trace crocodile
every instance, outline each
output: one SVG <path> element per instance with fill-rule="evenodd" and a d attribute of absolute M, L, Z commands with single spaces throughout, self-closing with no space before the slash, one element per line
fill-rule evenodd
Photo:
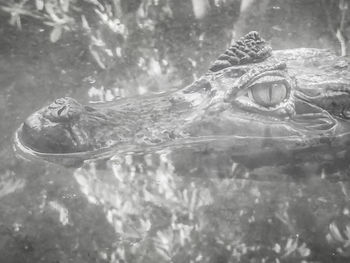
<path fill-rule="evenodd" d="M 303 149 L 326 147 L 326 151 L 335 147 L 345 151 L 350 142 L 350 63 L 346 58 L 337 56 L 329 50 L 310 48 L 275 50 L 256 32 L 251 32 L 233 43 L 226 51 L 217 58 L 206 73 L 192 84 L 181 89 L 154 95 L 147 95 L 125 98 L 110 102 L 83 105 L 74 99 L 69 97 L 61 98 L 31 114 L 17 130 L 15 136 L 16 146 L 25 151 L 30 151 L 45 157 L 56 156 L 72 158 L 91 159 L 106 152 L 121 151 L 125 152 L 140 149 L 160 149 L 164 147 L 176 147 L 180 150 L 188 145 L 210 145 L 221 147 L 228 144 L 236 146 L 236 151 L 243 155 L 263 154 L 265 149 L 277 148 L 284 152 Z"/>

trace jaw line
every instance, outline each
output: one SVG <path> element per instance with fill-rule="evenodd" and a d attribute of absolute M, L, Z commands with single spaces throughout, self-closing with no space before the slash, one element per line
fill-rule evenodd
<path fill-rule="evenodd" d="M 42 152 L 32 148 L 25 144 L 21 138 L 21 134 L 23 126 L 23 122 L 15 132 L 13 136 L 13 148 L 16 155 L 24 159 L 29 160 L 44 160 L 50 162 L 58 163 L 67 161 L 71 162 L 78 161 L 83 161 L 87 160 L 105 158 L 109 156 L 113 152 L 117 150 L 118 146 L 119 145 L 115 145 L 87 151 L 76 152 L 60 153 Z M 132 149 L 126 149 L 129 151 Z"/>

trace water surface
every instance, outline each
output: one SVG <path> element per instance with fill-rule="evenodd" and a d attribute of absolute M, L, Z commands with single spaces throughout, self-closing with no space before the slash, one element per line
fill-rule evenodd
<path fill-rule="evenodd" d="M 50 42 L 46 31 L 28 21 L 20 32 L 8 24 L 8 16 L 1 12 L 1 32 L 5 37 L 0 44 L 0 157 L 0 262 L 347 262 L 349 257 L 350 223 L 349 183 L 345 180 L 327 180 L 328 171 L 335 178 L 346 179 L 349 172 L 347 166 L 329 171 L 319 170 L 316 161 L 293 166 L 287 171 L 271 165 L 257 170 L 248 170 L 224 151 L 190 147 L 177 149 L 169 147 L 152 151 L 132 151 L 111 155 L 101 160 L 92 160 L 69 167 L 36 159 L 17 156 L 13 150 L 13 134 L 22 121 L 32 112 L 58 97 L 71 96 L 82 102 L 108 100 L 145 93 L 152 94 L 186 85 L 205 72 L 213 59 L 228 46 L 233 35 L 241 35 L 251 30 L 259 30 L 275 49 L 299 47 L 329 48 L 339 52 L 339 45 L 329 30 L 320 1 L 260 1 L 239 15 L 239 5 L 234 1 L 223 8 L 212 9 L 201 21 L 192 9 L 192 2 L 180 1 L 172 6 L 173 20 L 158 22 L 159 17 L 152 17 L 158 23 L 156 29 L 148 34 L 130 27 L 133 33 L 128 47 L 133 50 L 122 64 L 113 65 L 103 71 L 87 51 L 83 52 L 78 38 L 68 34 L 55 44 Z M 136 62 L 147 54 L 149 58 L 141 69 Z M 338 10 L 330 4 L 329 9 L 336 17 Z"/>

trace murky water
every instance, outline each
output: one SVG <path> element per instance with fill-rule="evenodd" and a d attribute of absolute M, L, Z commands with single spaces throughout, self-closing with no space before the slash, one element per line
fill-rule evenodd
<path fill-rule="evenodd" d="M 58 160 L 53 163 L 16 154 L 13 149 L 13 134 L 22 121 L 32 112 L 58 97 L 71 96 L 82 102 L 114 99 L 120 96 L 157 92 L 188 84 L 205 71 L 210 63 L 229 43 L 232 35 L 258 29 L 264 37 L 271 41 L 273 48 L 313 47 L 328 48 L 339 51 L 338 43 L 328 31 L 322 7 L 314 1 L 262 1 L 247 8 L 240 16 L 234 1 L 224 8 L 218 8 L 198 22 L 200 11 L 192 12 L 192 2 L 181 1 L 172 7 L 174 19 L 155 34 L 146 36 L 135 34 L 135 45 L 155 59 L 147 61 L 144 71 L 136 70 L 130 58 L 130 72 L 117 65 L 106 71 L 100 69 L 75 47 L 77 43 L 68 41 L 54 44 L 49 42 L 43 32 L 20 32 L 7 24 L 8 17 L 2 14 L 2 34 L 15 37 L 1 42 L 0 67 L 0 157 L 0 262 L 348 262 L 350 254 L 350 202 L 349 198 L 348 165 L 343 163 L 335 165 L 339 169 L 319 170 L 319 157 L 304 156 L 308 161 L 288 168 L 282 160 L 280 165 L 253 167 L 249 170 L 229 154 L 227 148 L 214 151 L 210 145 L 204 148 L 186 147 L 167 147 L 146 152 L 141 151 L 110 155 L 106 158 L 78 163 L 72 162 L 65 166 Z M 153 50 L 164 52 L 168 71 L 163 75 L 163 66 Z M 328 5 L 330 11 L 337 15 L 333 5 Z M 126 79 L 115 80 L 122 74 Z"/>

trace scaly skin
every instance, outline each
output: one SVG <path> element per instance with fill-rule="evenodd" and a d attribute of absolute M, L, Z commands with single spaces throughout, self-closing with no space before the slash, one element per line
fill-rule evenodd
<path fill-rule="evenodd" d="M 251 32 L 232 46 L 215 61 L 207 73 L 191 85 L 177 91 L 154 96 L 146 96 L 122 99 L 109 103 L 96 104 L 85 106 L 70 98 L 59 99 L 29 116 L 17 133 L 17 144 L 44 154 L 75 154 L 98 151 L 113 147 L 120 148 L 129 146 L 152 147 L 167 144 L 181 144 L 185 142 L 198 141 L 204 142 L 216 138 L 220 139 L 229 136 L 245 137 L 247 142 L 254 138 L 285 138 L 289 141 L 302 141 L 304 145 L 312 147 L 323 142 L 322 138 L 339 138 L 350 131 L 349 127 L 350 83 L 349 62 L 344 58 L 338 57 L 326 50 L 312 49 L 301 49 L 274 51 L 255 32 Z"/>

